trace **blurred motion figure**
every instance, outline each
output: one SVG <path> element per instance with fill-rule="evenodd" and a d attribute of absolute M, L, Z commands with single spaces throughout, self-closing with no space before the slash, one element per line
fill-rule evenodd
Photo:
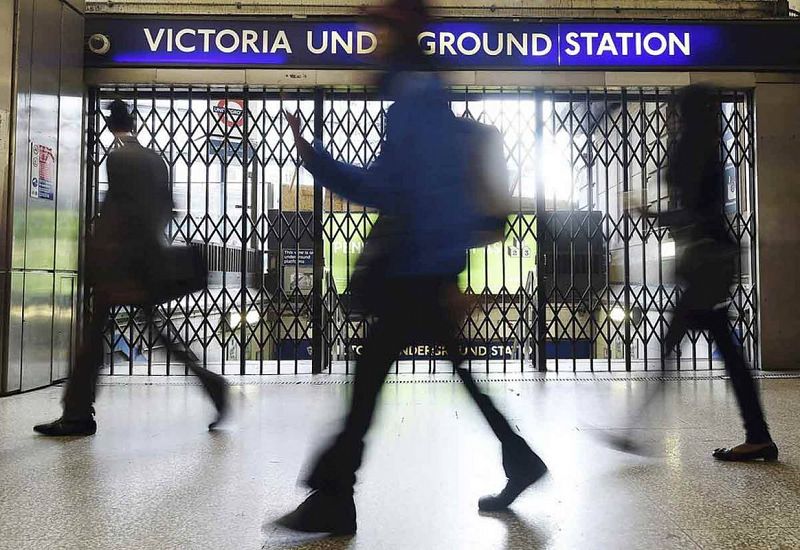
<path fill-rule="evenodd" d="M 353 489 L 364 451 L 364 439 L 373 418 L 377 397 L 390 367 L 407 345 L 422 342 L 443 344 L 461 379 L 500 441 L 508 484 L 500 494 L 481 498 L 478 507 L 484 510 L 504 510 L 520 493 L 548 472 L 544 463 L 512 428 L 488 397 L 480 392 L 468 371 L 460 367 L 462 360 L 456 335 L 458 323 L 467 311 L 456 278 L 465 267 L 467 250 L 477 244 L 475 236 L 490 232 L 493 221 L 479 212 L 485 207 L 475 195 L 475 160 L 469 153 L 474 140 L 483 139 L 477 130 L 483 126 L 456 118 L 449 106 L 447 92 L 430 61 L 421 51 L 417 39 L 428 14 L 421 0 L 398 0 L 373 13 L 381 29 L 379 40 L 387 66 L 378 87 L 385 98 L 395 101 L 386 114 L 386 133 L 379 157 L 366 169 L 334 161 L 319 141 L 313 146 L 302 137 L 299 118 L 286 114 L 304 165 L 315 177 L 315 181 L 345 198 L 380 211 L 380 215 L 367 240 L 351 283 L 351 290 L 367 312 L 378 319 L 371 326 L 357 365 L 350 409 L 342 430 L 318 457 L 305 482 L 312 491 L 308 498 L 293 512 L 278 520 L 279 524 L 298 531 L 349 534 L 357 530 Z M 505 160 L 499 160 L 507 194 L 508 188 Z M 505 224 L 505 216 L 500 221 L 500 238 Z"/>
<path fill-rule="evenodd" d="M 728 232 L 724 217 L 725 191 L 723 169 L 720 157 L 720 100 L 712 90 L 703 86 L 694 85 L 682 89 L 676 95 L 668 111 L 669 140 L 667 176 L 671 194 L 678 207 L 658 214 L 650 213 L 660 225 L 668 227 L 676 244 L 676 272 L 682 290 L 664 344 L 666 353 L 674 352 L 687 330 L 709 330 L 722 355 L 744 422 L 746 436 L 745 443 L 729 449 L 716 449 L 712 456 L 724 461 L 777 460 L 778 450 L 770 435 L 756 386 L 728 325 L 729 290 L 734 278 L 738 248 Z"/>
<path fill-rule="evenodd" d="M 173 205 L 167 168 L 162 158 L 155 152 L 139 144 L 134 133 L 134 119 L 123 100 L 111 102 L 108 126 L 121 145 L 109 154 L 107 162 L 109 186 L 99 218 L 87 240 L 85 265 L 87 281 L 93 288 L 93 300 L 90 318 L 85 322 L 81 345 L 64 396 L 62 417 L 50 423 L 35 426 L 34 431 L 47 436 L 91 435 L 96 432 L 93 404 L 95 397 L 98 374 L 103 362 L 103 334 L 109 322 L 111 307 L 119 305 L 135 305 L 144 307 L 147 329 L 197 376 L 217 409 L 217 418 L 208 428 L 214 428 L 227 412 L 227 384 L 224 378 L 201 367 L 194 356 L 183 346 L 177 345 L 168 320 L 163 321 L 164 328 L 157 331 L 154 317 L 156 305 L 206 287 L 207 274 L 188 247 L 168 247 L 164 231 L 172 219 Z"/>

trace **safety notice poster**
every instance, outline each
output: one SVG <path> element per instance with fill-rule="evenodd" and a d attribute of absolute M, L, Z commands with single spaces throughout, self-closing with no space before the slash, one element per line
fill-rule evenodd
<path fill-rule="evenodd" d="M 56 154 L 53 148 L 33 142 L 32 144 L 31 163 L 30 197 L 46 200 L 53 200 L 55 191 L 56 158 Z"/>

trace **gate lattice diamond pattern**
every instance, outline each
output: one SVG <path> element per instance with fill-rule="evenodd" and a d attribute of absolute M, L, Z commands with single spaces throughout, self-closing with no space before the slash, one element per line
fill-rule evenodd
<path fill-rule="evenodd" d="M 351 373 L 370 320 L 355 311 L 348 292 L 354 265 L 378 213 L 315 187 L 311 176 L 300 168 L 282 111 L 299 112 L 307 137 L 319 138 L 335 158 L 366 167 L 379 153 L 388 103 L 364 89 L 288 89 L 209 87 L 129 87 L 92 90 L 89 119 L 87 222 L 95 218 L 107 188 L 104 161 L 116 142 L 106 126 L 104 106 L 111 98 L 122 97 L 134 107 L 140 143 L 161 153 L 169 169 L 176 210 L 168 238 L 199 248 L 208 264 L 212 277 L 207 291 L 161 306 L 158 313 L 208 367 L 227 374 L 269 374 L 315 372 Z M 674 274 L 675 246 L 669 234 L 638 212 L 644 204 L 657 211 L 671 207 L 664 172 L 666 161 L 666 112 L 671 90 L 546 91 L 495 89 L 453 89 L 451 105 L 455 114 L 495 125 L 503 135 L 515 207 L 502 242 L 469 252 L 460 285 L 473 299 L 472 310 L 459 328 L 471 369 L 486 372 L 540 370 L 601 371 L 720 367 L 714 346 L 703 331 L 688 334 L 676 361 L 661 362 L 662 344 L 679 291 Z M 730 323 L 750 365 L 757 366 L 757 299 L 753 247 L 755 242 L 753 118 L 751 96 L 741 92 L 722 92 L 720 153 L 725 166 L 728 226 L 740 245 L 739 277 L 731 290 Z M 185 374 L 143 329 L 143 314 L 134 307 L 117 308 L 105 338 L 108 369 L 111 374 Z M 399 372 L 434 372 L 443 368 L 440 348 L 410 345 L 394 368 Z"/>

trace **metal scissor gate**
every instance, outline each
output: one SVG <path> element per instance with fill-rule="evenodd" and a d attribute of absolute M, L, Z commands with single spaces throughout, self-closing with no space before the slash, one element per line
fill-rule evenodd
<path fill-rule="evenodd" d="M 226 374 L 270 374 L 312 372 L 352 373 L 368 322 L 351 307 L 348 284 L 355 262 L 378 213 L 314 187 L 312 177 L 298 166 L 298 158 L 282 110 L 300 113 L 307 136 L 319 138 L 337 159 L 366 166 L 379 152 L 387 104 L 365 89 L 310 88 L 128 86 L 92 89 L 89 102 L 87 168 L 87 222 L 95 218 L 107 187 L 105 160 L 115 143 L 105 121 L 107 101 L 118 96 L 134 106 L 140 143 L 159 151 L 169 167 L 176 208 L 169 238 L 200 248 L 212 273 L 209 290 L 160 307 L 162 322 L 172 323 L 198 357 L 210 367 Z M 472 369 L 486 372 L 535 370 L 602 371 L 660 369 L 708 369 L 722 366 L 706 332 L 686 335 L 677 361 L 661 363 L 662 344 L 679 289 L 675 284 L 675 246 L 670 235 L 636 212 L 643 203 L 656 210 L 669 208 L 670 198 L 664 175 L 667 136 L 666 115 L 671 89 L 547 90 L 466 88 L 452 90 L 453 112 L 493 124 L 503 132 L 515 206 L 503 242 L 468 252 L 468 267 L 459 280 L 465 291 L 475 296 L 473 311 L 461 328 L 464 349 Z M 731 288 L 730 323 L 749 363 L 757 368 L 757 287 L 755 263 L 754 134 L 752 98 L 748 92 L 722 91 L 720 154 L 724 160 L 729 228 L 741 247 L 736 285 Z M 107 362 L 111 374 L 185 374 L 185 370 L 148 339 L 139 311 L 120 307 L 107 334 Z M 416 344 L 405 349 L 395 368 L 400 372 L 449 371 L 442 349 Z"/>

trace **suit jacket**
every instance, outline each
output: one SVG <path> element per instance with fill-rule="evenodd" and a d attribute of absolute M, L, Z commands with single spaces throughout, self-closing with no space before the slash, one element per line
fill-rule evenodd
<path fill-rule="evenodd" d="M 144 283 L 155 280 L 163 250 L 166 245 L 165 229 L 172 219 L 173 204 L 167 168 L 162 158 L 155 152 L 140 145 L 134 136 L 122 139 L 122 146 L 111 152 L 107 160 L 109 188 L 89 240 L 87 251 L 87 267 L 90 280 L 93 284 L 123 281 L 134 279 Z"/>

